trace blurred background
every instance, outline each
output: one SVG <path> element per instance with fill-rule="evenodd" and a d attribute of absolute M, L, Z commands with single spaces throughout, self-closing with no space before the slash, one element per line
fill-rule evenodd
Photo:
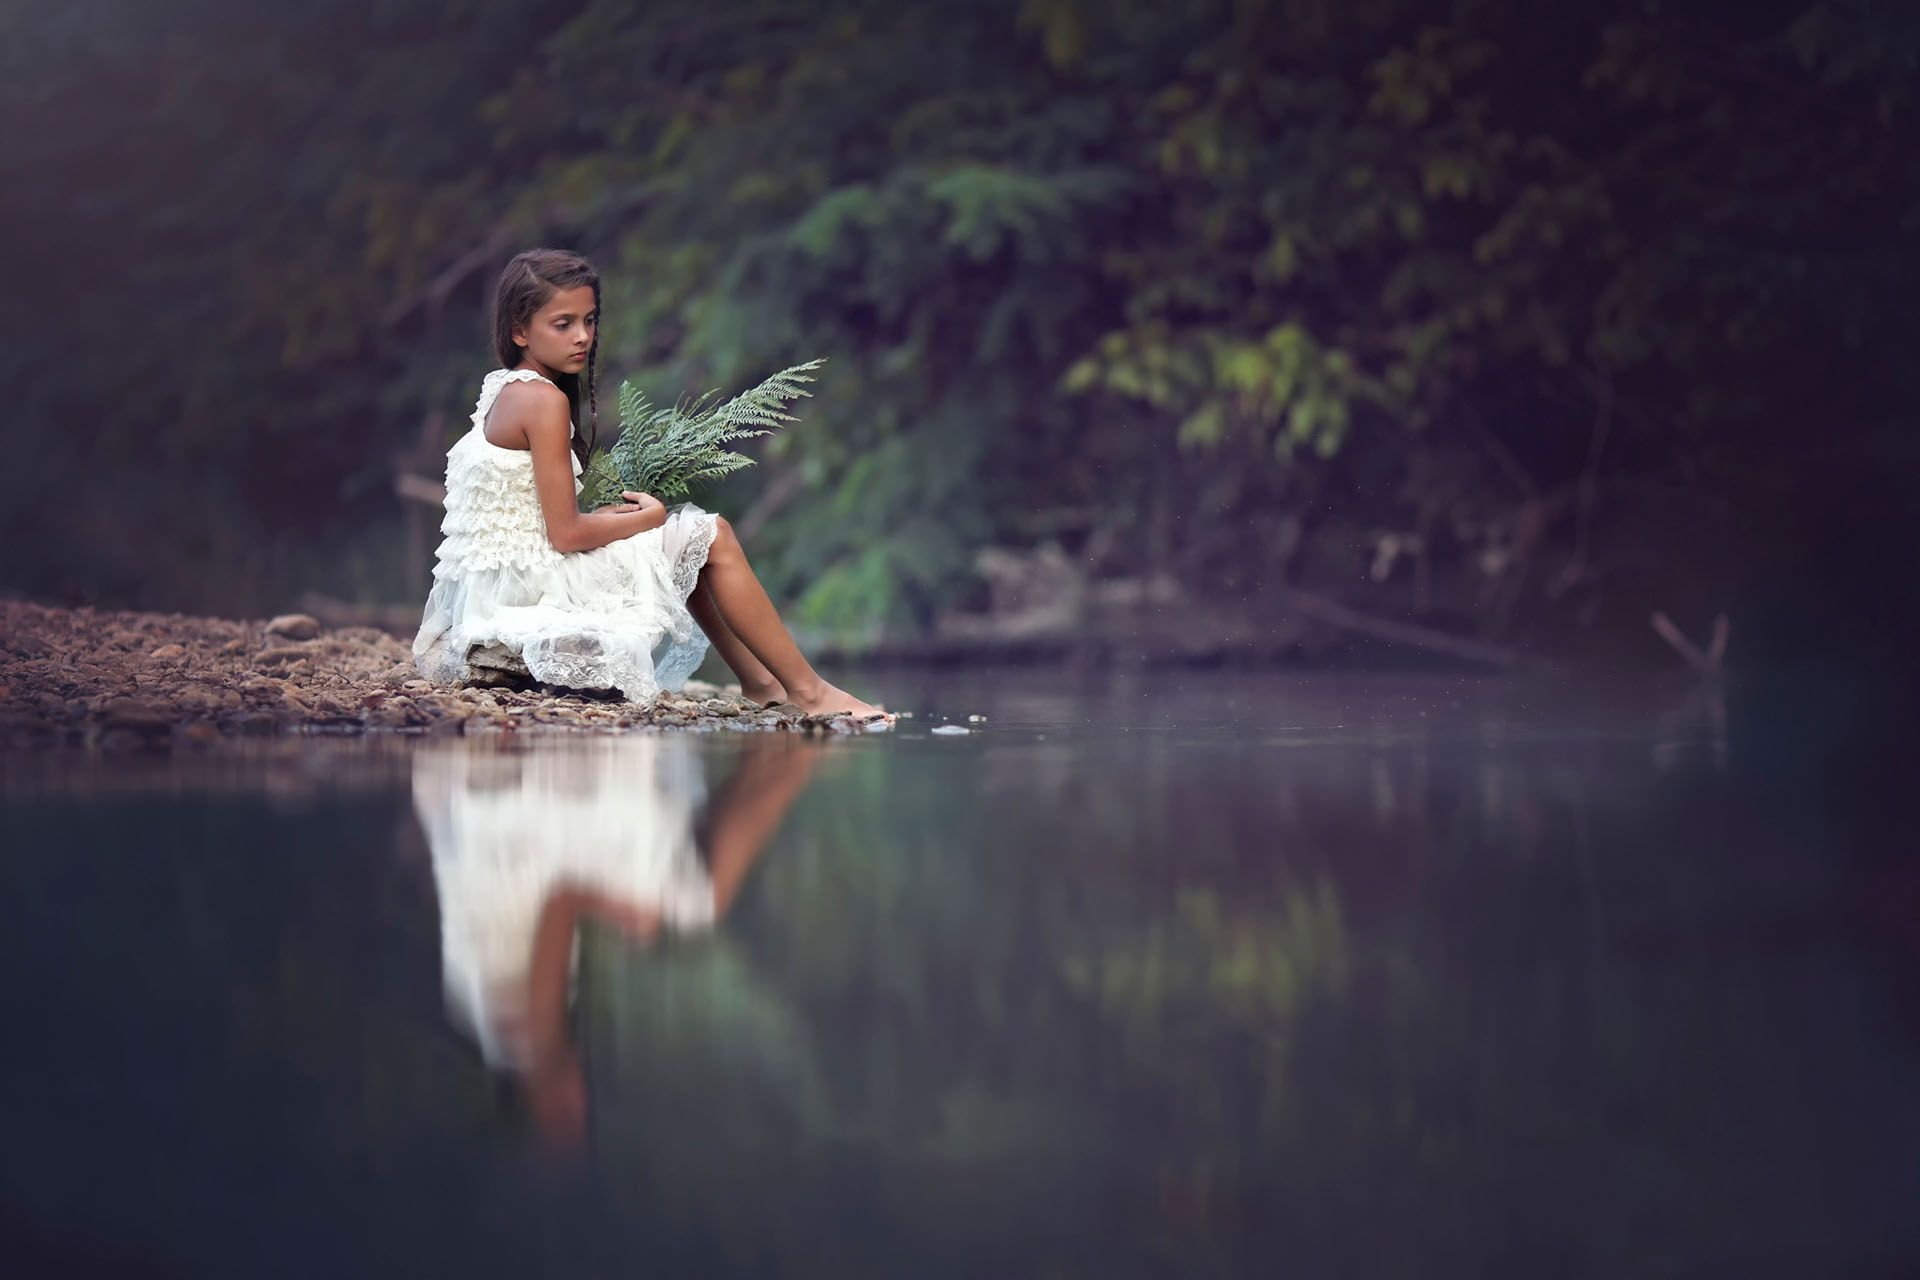
<path fill-rule="evenodd" d="M 483 3 L 478 0 L 322 0 L 295 8 L 216 0 L 14 0 L 0 8 L 7 322 L 0 590 L 52 602 L 256 615 L 312 601 L 409 629 L 427 587 L 443 458 L 490 367 L 486 308 L 500 265 L 535 244 L 580 250 L 604 273 L 599 439 L 623 377 L 660 399 L 751 382 L 815 355 L 830 359 L 798 426 L 751 446 L 760 464 L 696 498 L 734 519 L 797 631 L 852 648 L 1114 637 L 1219 661 L 1297 656 L 1354 635 L 1474 659 L 1543 654 L 1628 666 L 1681 666 L 1650 615 L 1704 648 L 1717 613 L 1731 617 L 1730 656 L 1809 653 L 1836 637 L 1903 655 L 1895 622 L 1913 618 L 1909 547 L 1920 154 L 1913 145 L 1920 6 L 1888 0 L 1538 6 L 1515 0 L 1152 0 Z"/>

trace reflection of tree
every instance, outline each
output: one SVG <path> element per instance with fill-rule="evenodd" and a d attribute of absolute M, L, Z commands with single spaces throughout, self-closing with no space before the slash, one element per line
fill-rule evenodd
<path fill-rule="evenodd" d="M 1840 1129 L 1860 1136 L 1863 1117 L 1843 1088 L 1807 1089 L 1808 1072 L 1849 1033 L 1792 956 L 1777 967 L 1819 1044 L 1782 1053 L 1774 966 L 1695 947 L 1644 955 L 1637 940 L 1726 912 L 1724 880 L 1673 854 L 1723 802 L 1688 805 L 1672 790 L 1592 785 L 1593 777 L 1642 778 L 1630 758 L 1356 752 L 1300 762 L 1283 807 L 1280 784 L 1211 768 L 1206 802 L 1180 801 L 1181 775 L 1147 800 L 1198 844 L 1255 812 L 1270 816 L 1264 859 L 1167 853 L 1119 838 L 1118 825 L 1006 787 L 990 810 L 940 776 L 875 756 L 849 757 L 832 805 L 808 810 L 783 858 L 764 867 L 726 933 L 643 954 L 615 945 L 590 947 L 586 973 L 604 1176 L 735 1266 L 888 1275 L 903 1257 L 949 1259 L 953 1271 L 1099 1275 L 1243 1273 L 1259 1259 L 1293 1255 L 1307 1274 L 1621 1274 L 1765 1255 L 1752 1244 L 1755 1204 L 1789 1216 L 1814 1181 L 1770 1155 Z M 1823 1246 L 1860 1253 L 1884 1191 L 1823 1219 Z M 1115 843 L 1077 849 L 1044 841 L 1051 829 L 1113 829 Z M 1788 876 L 1766 886 L 1768 901 L 1790 900 L 1813 886 Z M 1003 828 L 1044 837 L 1001 842 Z"/>
<path fill-rule="evenodd" d="M 723 928 L 639 947 L 612 921 L 583 920 L 576 1018 L 591 1098 L 597 1199 L 575 1219 L 610 1252 L 684 1259 L 667 1273 L 1203 1275 L 1294 1269 L 1309 1275 L 1897 1274 L 1911 1247 L 1912 1043 L 1900 1037 L 1834 906 L 1848 873 L 1759 785 L 1667 763 L 1627 745 L 1168 754 L 1146 770 L 1112 746 L 1026 770 L 1011 743 L 987 771 L 905 751 L 838 750 L 748 874 Z M 21 914 L 9 933 L 27 1021 L 74 1031 L 73 1081 L 53 1086 L 62 1124 L 82 1107 L 99 1134 L 154 1125 L 156 1080 L 193 1147 L 121 1148 L 89 1176 L 116 1192 L 223 1162 L 221 1207 L 284 1223 L 291 1191 L 339 1171 L 349 1241 L 396 1229 L 504 1270 L 498 1250 L 529 1252 L 537 1225 L 466 1235 L 484 1181 L 531 1224 L 556 1211 L 477 1144 L 496 1104 L 472 1046 L 445 1030 L 432 888 L 417 859 L 390 856 L 420 840 L 403 791 L 381 808 L 360 791 L 346 805 L 318 794 L 251 810 L 190 800 L 17 809 L 5 881 L 15 900 L 85 908 Z M 1152 778 L 1135 808 L 1152 825 L 1131 838 L 1111 778 Z M 26 1125 L 17 1141 L 31 1155 L 72 1148 L 71 1133 Z M 489 786 L 529 776 L 503 761 Z"/>
<path fill-rule="evenodd" d="M 1181 894 L 1170 912 L 1135 931 L 1090 941 L 1089 950 L 1065 959 L 1068 984 L 1118 1026 L 1129 1059 L 1144 1064 L 1168 1086 L 1167 1101 L 1188 1121 L 1272 1129 L 1281 1103 L 1296 1024 L 1315 1004 L 1343 1002 L 1351 979 L 1350 941 L 1333 884 L 1324 880 L 1242 913 L 1224 906 L 1218 894 L 1202 889 Z M 1222 1112 L 1226 1100 L 1214 1086 L 1223 1063 L 1237 1063 L 1251 1070 L 1262 1091 L 1249 1114 Z"/>

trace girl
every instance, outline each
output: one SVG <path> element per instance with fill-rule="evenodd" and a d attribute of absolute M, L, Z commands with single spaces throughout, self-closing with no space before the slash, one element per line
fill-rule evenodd
<path fill-rule="evenodd" d="M 843 713 L 890 726 L 895 717 L 823 680 L 799 651 L 754 573 L 727 519 L 685 502 L 671 511 L 648 493 L 624 492 L 621 502 L 583 515 L 578 509 L 579 477 L 597 439 L 598 274 L 584 258 L 562 251 L 536 248 L 509 261 L 497 284 L 493 314 L 495 353 L 502 366 L 485 376 L 468 433 L 448 451 L 443 542 L 437 551 L 431 589 L 413 646 L 416 668 L 428 679 L 447 685 L 470 678 L 467 654 L 472 647 L 499 643 L 518 653 L 535 679 L 577 688 L 618 688 L 629 700 L 650 701 L 662 688 L 678 690 L 703 659 L 710 641 L 739 678 L 743 696 L 764 705 L 785 701 L 812 715 Z M 589 431 L 583 441 L 573 426 L 581 414 L 583 372 Z"/>

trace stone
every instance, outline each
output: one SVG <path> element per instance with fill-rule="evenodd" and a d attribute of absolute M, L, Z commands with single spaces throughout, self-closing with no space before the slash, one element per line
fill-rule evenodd
<path fill-rule="evenodd" d="M 302 641 L 316 639 L 320 634 L 320 625 L 316 619 L 307 614 L 287 614 L 274 617 L 267 624 L 265 630 L 269 636 L 278 636 L 291 640 Z"/>
<path fill-rule="evenodd" d="M 496 646 L 493 654 L 476 653 L 476 675 L 498 678 L 490 687 L 441 688 L 419 677 L 404 637 L 361 626 L 314 632 L 280 618 L 267 623 L 161 614 L 55 608 L 16 600 L 0 600 L 0 738 L 17 743 L 64 740 L 122 746 L 214 747 L 224 738 L 256 734 L 594 733 L 751 731 L 854 732 L 866 728 L 847 717 L 807 721 L 797 707 L 762 709 L 741 696 L 737 687 L 693 680 L 649 703 L 632 702 L 618 692 L 558 689 L 531 681 L 518 655 Z"/>
<path fill-rule="evenodd" d="M 531 679 L 531 674 L 520 654 L 500 643 L 470 647 L 467 657 L 469 667 L 479 670 L 495 671 Z"/>

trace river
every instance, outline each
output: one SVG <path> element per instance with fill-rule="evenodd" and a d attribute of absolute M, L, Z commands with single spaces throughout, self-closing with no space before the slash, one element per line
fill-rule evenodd
<path fill-rule="evenodd" d="M 1803 794 L 1750 763 L 1763 732 L 1708 698 L 1638 705 L 1520 681 L 1430 675 L 877 671 L 842 683 L 914 714 L 891 733 L 816 740 L 726 732 L 617 738 L 280 740 L 221 754 L 32 754 L 4 763 L 7 1048 L 0 1071 L 0 1226 L 11 1255 L 59 1272 L 202 1275 L 599 1274 L 906 1276 L 1423 1276 L 1893 1275 L 1920 1258 L 1913 928 Z"/>

